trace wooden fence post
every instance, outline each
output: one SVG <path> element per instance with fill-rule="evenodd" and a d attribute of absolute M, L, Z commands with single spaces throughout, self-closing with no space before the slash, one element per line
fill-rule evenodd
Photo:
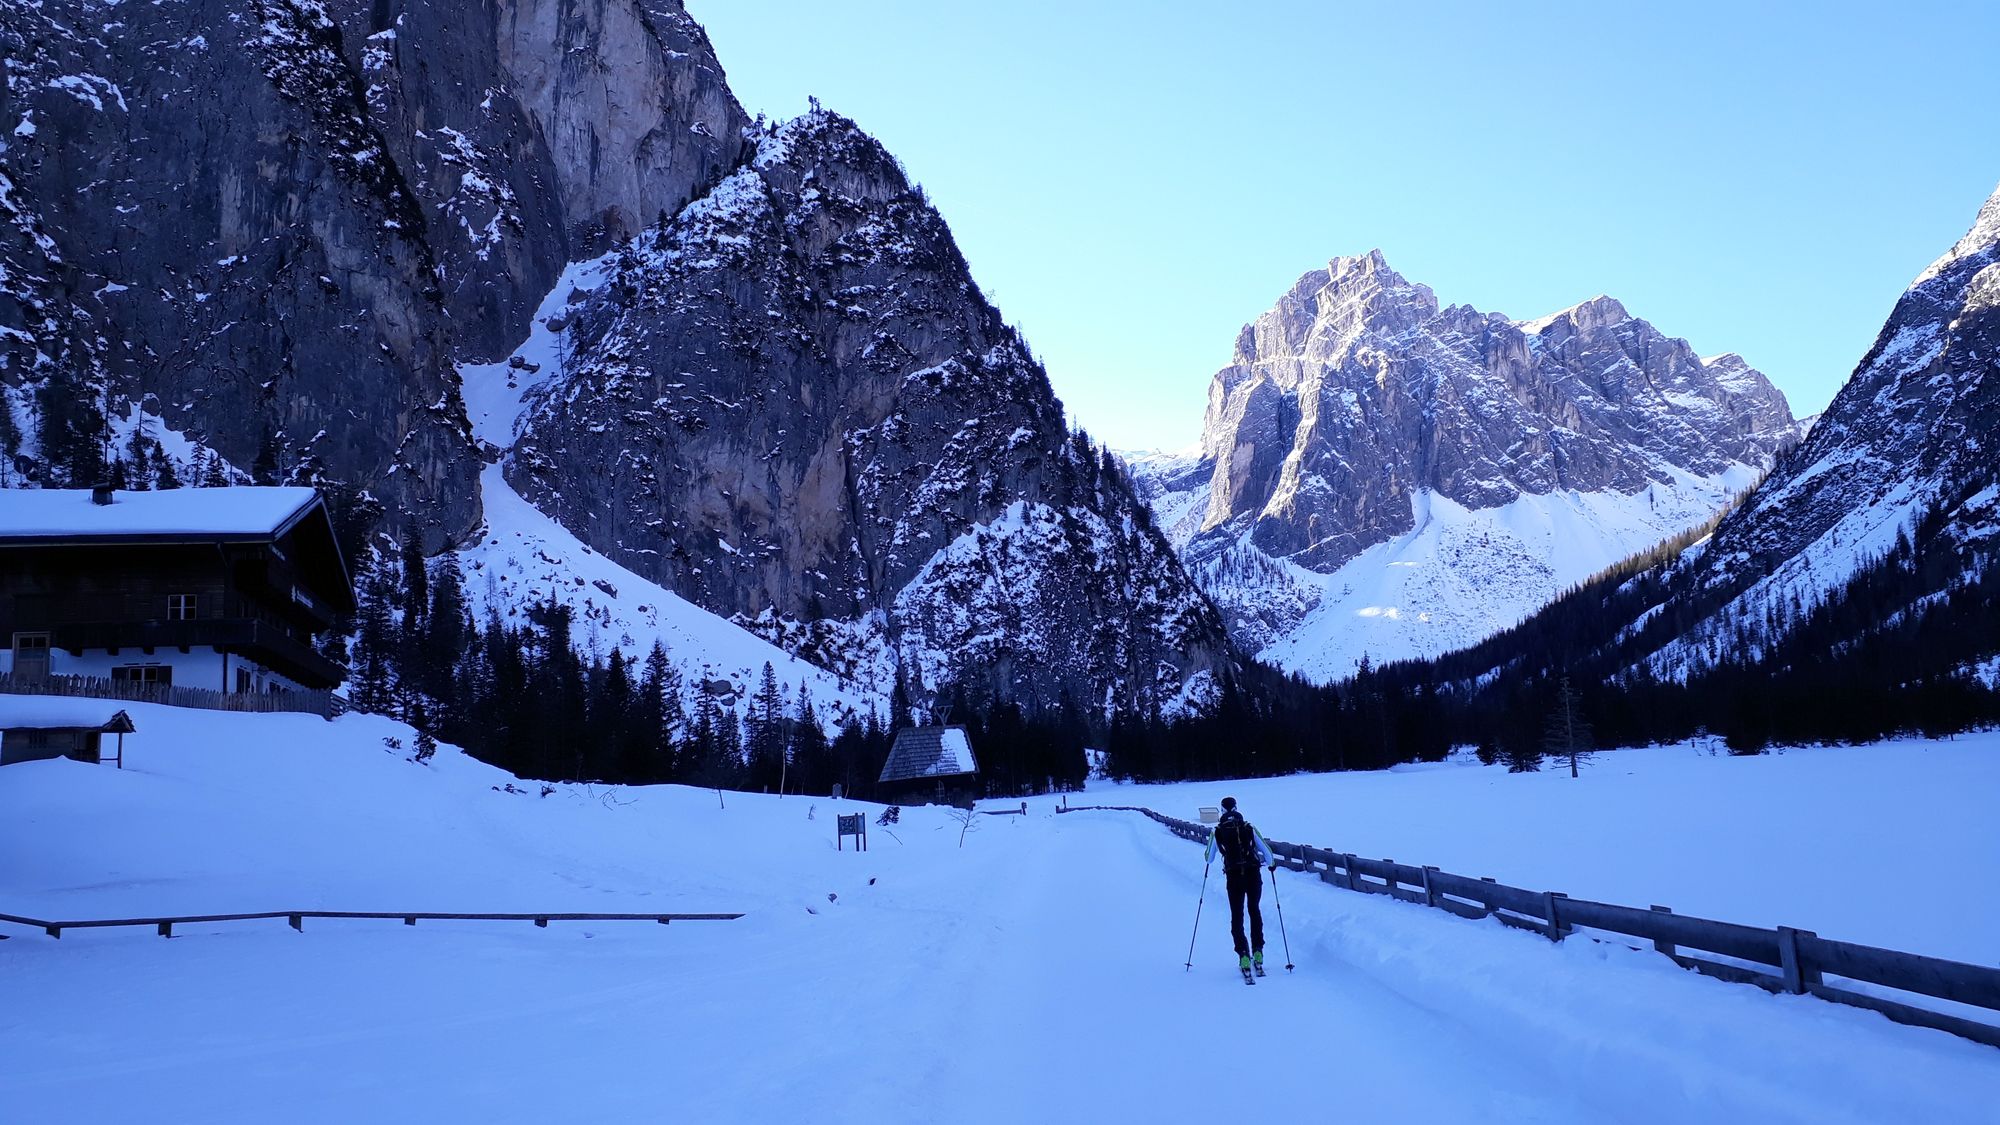
<path fill-rule="evenodd" d="M 1385 875 L 1386 883 L 1386 893 L 1393 898 L 1397 897 L 1395 892 L 1399 884 L 1393 866 L 1395 861 L 1385 856 L 1382 861 L 1384 864 L 1391 865 Z"/>
<path fill-rule="evenodd" d="M 1655 938 L 1654 943 L 1654 950 L 1671 958 L 1677 956 L 1677 946 L 1673 943 Z M 1650 910 L 1654 912 L 1669 914 L 1673 913 L 1669 907 L 1658 905 L 1651 905 Z"/>
<path fill-rule="evenodd" d="M 1784 986 L 1787 992 L 1798 994 L 1806 992 L 1810 987 L 1821 983 L 1821 974 L 1818 969 L 1805 963 L 1800 952 L 1797 939 L 1801 936 L 1814 937 L 1816 933 L 1779 925 L 1777 929 Z"/>
<path fill-rule="evenodd" d="M 1342 857 L 1347 888 L 1356 891 L 1360 890 L 1355 867 L 1355 856 L 1351 853 L 1343 853 Z"/>
<path fill-rule="evenodd" d="M 303 914 L 294 914 L 288 915 L 288 923 L 295 931 L 302 932 L 303 928 Z"/>
<path fill-rule="evenodd" d="M 1558 901 L 1567 898 L 1566 894 L 1551 891 L 1544 894 L 1544 906 L 1548 924 L 1547 933 L 1551 941 L 1561 942 L 1569 930 L 1560 921 L 1558 909 Z"/>
<path fill-rule="evenodd" d="M 162 920 L 158 923 L 157 930 L 158 936 L 163 937 L 172 937 L 172 926 L 171 922 Z"/>
<path fill-rule="evenodd" d="M 1435 908 L 1439 906 L 1439 894 L 1433 882 L 1433 875 L 1440 869 L 1430 866 L 1426 866 L 1422 868 L 1423 878 L 1423 889 L 1425 896 L 1425 904 L 1430 907 Z"/>

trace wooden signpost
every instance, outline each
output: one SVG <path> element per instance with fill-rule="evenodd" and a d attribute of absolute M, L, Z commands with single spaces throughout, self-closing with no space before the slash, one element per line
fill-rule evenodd
<path fill-rule="evenodd" d="M 844 850 L 844 839 L 851 834 L 857 839 L 857 851 L 867 851 L 866 834 L 866 814 L 837 815 L 837 850 Z"/>

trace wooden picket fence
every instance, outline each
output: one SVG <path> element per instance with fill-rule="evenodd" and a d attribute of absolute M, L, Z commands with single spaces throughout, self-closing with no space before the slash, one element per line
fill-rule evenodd
<path fill-rule="evenodd" d="M 47 936 L 59 939 L 65 930 L 123 927 L 154 927 L 159 936 L 171 938 L 173 925 L 181 925 L 285 918 L 292 929 L 303 932 L 305 919 L 399 919 L 409 927 L 421 920 L 531 921 L 544 929 L 550 921 L 648 921 L 664 924 L 676 921 L 720 921 L 741 919 L 742 913 L 679 913 L 659 914 L 538 912 L 534 913 L 349 912 L 345 911 L 275 911 L 216 915 L 53 921 L 0 913 L 0 921 L 41 929 Z"/>
<path fill-rule="evenodd" d="M 227 692 L 181 685 L 150 684 L 76 675 L 54 675 L 33 679 L 20 679 L 8 674 L 0 676 L 0 694 L 51 696 L 162 704 L 183 707 L 246 713 L 307 713 L 331 720 L 347 710 L 347 701 L 330 690 L 303 690 L 276 692 Z"/>
<path fill-rule="evenodd" d="M 1641 941 L 1684 968 L 1727 981 L 1754 985 L 1775 993 L 1801 994 L 1876 1011 L 1896 1022 L 1944 1031 L 2000 1048 L 2000 969 L 1822 938 L 1810 931 L 1786 927 L 1767 929 L 1678 914 L 1660 905 L 1644 909 L 1571 898 L 1559 892 L 1520 889 L 1485 878 L 1470 878 L 1429 868 L 1267 839 L 1270 849 L 1293 871 L 1316 874 L 1323 882 L 1352 891 L 1385 895 L 1471 919 L 1489 918 L 1560 941 L 1579 929 Z M 1974 1020 L 1828 983 L 1829 977 L 1943 1000 L 1995 1013 L 1992 1019 Z M 1141 813 L 1185 839 L 1205 844 L 1210 827 L 1131 806 L 1069 806 L 1058 811 L 1115 811 Z M 1690 955 L 1691 950 L 1729 960 Z"/>

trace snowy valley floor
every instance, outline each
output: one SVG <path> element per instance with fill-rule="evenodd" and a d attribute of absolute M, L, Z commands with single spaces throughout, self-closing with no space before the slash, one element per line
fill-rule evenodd
<path fill-rule="evenodd" d="M 1987 1122 L 2000 1112 L 2000 1051 L 1835 1006 L 1696 978 L 1653 955 L 1579 940 L 1563 944 L 1278 874 L 1297 973 L 1287 977 L 1269 892 L 1274 977 L 1246 989 L 1231 969 L 1220 881 L 1211 882 L 1192 974 L 1182 969 L 1201 876 L 1198 850 L 1129 813 L 1054 814 L 1037 798 L 1028 817 L 983 817 L 964 843 L 945 812 L 911 808 L 862 855 L 833 850 L 834 801 L 660 788 L 505 794 L 503 775 L 445 749 L 426 767 L 380 744 L 407 731 L 381 719 L 229 716 L 135 706 L 126 770 L 42 762 L 0 770 L 0 911 L 56 918 L 297 908 L 396 910 L 747 911 L 738 923 L 308 923 L 304 934 L 270 922 L 66 934 L 59 942 L 14 926 L 0 945 L 0 1120 L 648 1122 L 1123 1121 L 1233 1111 L 1245 1122 Z M 1569 849 L 1546 843 L 1555 802 L 1583 803 L 1552 783 L 1468 767 L 1361 776 L 1279 779 L 1228 785 L 1273 835 L 1362 849 L 1631 901 L 1672 865 L 1626 869 L 1614 844 L 1650 855 L 1673 812 L 1635 796 L 1606 796 L 1608 821 L 1583 820 Z M 1998 738 L 1939 745 L 1943 765 L 1911 765 L 1906 746 L 1754 760 L 1631 758 L 1632 777 L 1676 778 L 1657 791 L 1722 810 L 1679 850 L 1719 885 L 1744 881 L 1738 860 L 1764 846 L 1767 821 L 1733 817 L 1729 786 L 1832 788 L 1847 759 L 1850 783 L 1893 777 L 1898 787 L 1867 831 L 1904 835 L 1903 857 L 1966 844 L 1948 866 L 1992 868 L 1990 825 L 1952 836 L 1937 824 L 1990 799 Z M 1970 956 L 1991 940 L 2000 908 L 1984 903 L 1900 922 L 1914 948 Z M 1148 804 L 1185 816 L 1218 787 L 1118 787 L 1082 799 Z M 1856 896 L 1888 895 L 1886 857 L 1841 879 Z M 1833 826 L 1821 832 L 1826 886 L 1853 860 Z M 1637 787 L 1603 760 L 1587 785 Z M 1719 905 L 1761 902 L 1754 888 L 1720 892 Z M 1829 936 L 1887 939 L 1819 920 Z"/>

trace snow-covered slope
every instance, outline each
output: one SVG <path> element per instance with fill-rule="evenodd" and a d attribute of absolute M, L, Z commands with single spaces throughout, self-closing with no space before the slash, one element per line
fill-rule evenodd
<path fill-rule="evenodd" d="M 1028 817 L 979 817 L 969 833 L 941 809 L 907 808 L 893 827 L 859 803 L 662 787 L 508 792 L 509 777 L 443 746 L 430 766 L 408 761 L 411 730 L 380 718 L 228 715 L 134 704 L 125 771 L 58 761 L 5 767 L 0 794 L 0 910 L 66 918 L 279 909 L 745 912 L 727 924 L 310 921 L 296 934 L 279 921 L 180 925 L 168 941 L 145 929 L 67 932 L 56 942 L 31 929 L 0 925 L 0 1102 L 10 1119 L 250 1122 L 283 1105 L 290 1121 L 620 1121 L 672 1116 L 703 1122 L 1017 1120 L 1024 1110 L 1053 1123 L 1178 1118 L 1231 1082 L 1230 1107 L 1250 1121 L 1312 1120 L 1335 1096 L 1341 1120 L 1430 1123 L 1985 1122 L 2000 1093 L 2000 1053 L 1864 1012 L 1702 979 L 1647 953 L 1575 939 L 1564 944 L 1282 874 L 1283 943 L 1270 894 L 1265 915 L 1298 967 L 1246 989 L 1234 978 L 1224 920 L 1207 911 L 1186 972 L 1188 928 L 1202 881 L 1199 851 L 1131 813 L 1053 814 L 1054 797 L 1032 800 Z M 1559 789 L 1577 802 L 1619 770 L 1612 837 L 1676 857 L 1711 882 L 1746 878 L 1739 894 L 1908 893 L 1882 914 L 1916 931 L 1934 904 L 1978 910 L 1942 863 L 1909 865 L 1904 846 L 1859 846 L 1911 829 L 1973 867 L 1993 860 L 1939 826 L 1976 824 L 1993 756 L 1947 747 L 1937 769 L 1900 769 L 1907 747 L 1829 755 L 1821 779 L 1892 780 L 1910 799 L 1869 820 L 1849 852 L 1811 851 L 1824 820 L 1782 822 L 1808 879 L 1764 880 L 1742 857 L 1758 853 L 1806 759 L 1633 759 L 1608 759 L 1579 786 L 1476 769 L 1246 782 L 1245 811 L 1279 838 L 1353 840 L 1400 858 L 1517 873 L 1643 901 L 1645 889 L 1604 879 L 1616 847 L 1552 848 L 1515 830 Z M 1730 771 L 1760 815 L 1695 822 L 1644 792 L 1710 768 Z M 1191 1029 L 1220 1023 L 1279 1046 L 1253 1077 Z M 1103 793 L 1183 812 L 1220 794 L 1212 787 Z M 835 813 L 870 814 L 869 851 L 835 850 Z M 1445 832 L 1389 814 L 1393 804 L 1430 809 Z M 1807 900 L 1782 904 L 1785 921 L 1813 925 Z M 1328 1057 L 1360 1080 L 1329 1085 Z M 1304 1043 L 1315 1062 L 1290 1060 L 1283 1045 Z"/>
<path fill-rule="evenodd" d="M 1462 649 L 1521 622 L 1565 589 L 1708 518 L 1755 481 L 1752 471 L 1744 466 L 1715 478 L 1682 478 L 1629 497 L 1616 492 L 1527 494 L 1499 507 L 1471 510 L 1427 490 L 1411 496 L 1416 525 L 1410 532 L 1371 547 L 1326 576 L 1289 562 L 1282 563 L 1292 583 L 1277 592 L 1282 599 L 1302 590 L 1311 607 L 1289 629 L 1274 633 L 1260 653 L 1264 659 L 1322 681 L 1347 676 L 1364 658 L 1373 665 Z M 1196 570 L 1221 605 L 1240 606 L 1238 619 L 1248 621 L 1271 598 L 1273 584 L 1262 580 L 1234 587 L 1224 564 Z"/>
<path fill-rule="evenodd" d="M 1934 557 L 1957 557 L 1928 583 L 1935 589 L 1991 553 L 2000 530 L 2000 470 L 1993 436 L 2000 431 L 2000 191 L 1996 191 L 1952 250 L 1920 274 L 1899 300 L 1868 354 L 1805 439 L 1738 511 L 1718 527 L 1711 545 L 1682 559 L 1672 597 L 1680 606 L 1701 606 L 1700 622 L 1650 655 L 1649 664 L 1656 674 L 1680 678 L 1706 665 L 1717 654 L 1775 640 L 1774 632 L 1841 588 L 1857 571 L 1908 538 Z M 1878 619 L 1904 607 L 1879 607 Z"/>
<path fill-rule="evenodd" d="M 1201 446 L 1193 452 L 1128 456 L 1135 482 L 1202 585 L 1225 611 L 1239 643 L 1316 680 L 1345 676 L 1361 661 L 1438 655 L 1516 623 L 1577 581 L 1711 518 L 1757 478 L 1799 433 L 1781 393 L 1733 352 L 1702 358 L 1606 296 L 1527 322 L 1440 303 L 1427 287 L 1404 280 L 1376 251 L 1308 274 L 1239 337 L 1234 362 L 1214 376 Z"/>
<path fill-rule="evenodd" d="M 697 606 L 605 558 L 518 496 L 497 465 L 487 467 L 481 478 L 484 521 L 476 542 L 456 552 L 476 619 L 493 612 L 508 620 L 552 598 L 574 610 L 573 637 L 584 651 L 604 656 L 616 647 L 627 657 L 643 658 L 657 639 L 688 680 L 731 702 L 756 688 L 764 663 L 770 663 L 789 699 L 804 684 L 832 722 L 846 712 L 887 714 L 887 699 L 804 661 L 748 631 Z"/>

